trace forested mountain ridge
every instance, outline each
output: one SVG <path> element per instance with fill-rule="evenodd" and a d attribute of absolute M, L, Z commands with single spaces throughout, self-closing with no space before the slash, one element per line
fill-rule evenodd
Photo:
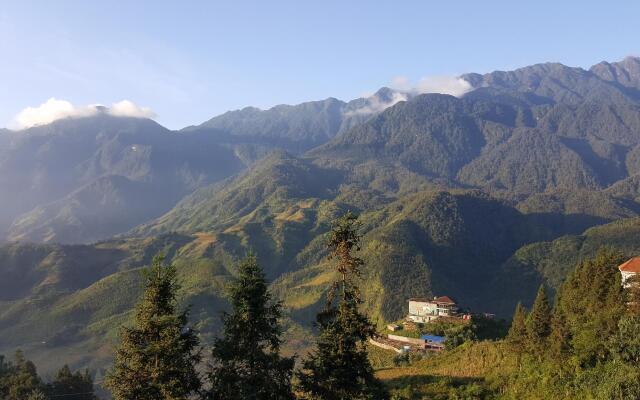
<path fill-rule="evenodd" d="M 395 92 L 386 88 L 371 96 L 346 103 L 334 99 L 291 106 L 283 105 L 264 111 L 252 108 L 226 113 L 199 126 L 186 128 L 179 132 L 171 131 L 148 119 L 115 117 L 98 108 L 95 117 L 69 118 L 20 131 L 0 131 L 0 190 L 9 194 L 0 200 L 0 240 L 75 243 L 88 243 L 115 235 L 166 212 L 179 200 L 196 189 L 236 174 L 277 148 L 298 153 L 325 142 L 345 128 L 370 117 L 371 112 L 355 112 L 373 104 L 383 104 L 392 98 Z M 149 205 L 145 210 L 139 207 L 144 203 Z"/>
<path fill-rule="evenodd" d="M 479 188 L 497 197 L 506 199 L 525 212 L 568 214 L 582 214 L 585 220 L 604 221 L 637 215 L 637 187 L 632 184 L 640 141 L 640 106 L 635 97 L 590 72 L 555 64 L 543 64 L 508 73 L 496 73 L 468 78 L 481 87 L 460 98 L 436 94 L 425 94 L 397 104 L 340 134 L 325 144 L 309 151 L 301 159 L 322 169 L 317 175 L 332 176 L 340 181 L 332 186 L 334 198 L 356 209 L 370 209 L 413 192 L 430 188 Z M 161 225 L 151 222 L 134 233 L 163 232 L 162 225 L 171 230 L 189 231 L 176 220 L 184 221 L 187 208 L 206 209 L 207 198 L 220 206 L 222 200 L 214 195 L 233 186 L 249 185 L 240 178 L 203 190 L 160 219 Z M 203 218 L 197 218 L 199 229 L 208 228 Z M 541 198 L 554 199 L 548 205 Z M 264 167 L 258 162 L 255 172 Z M 277 179 L 278 172 L 273 171 L 272 178 Z M 202 201 L 194 202 L 193 198 L 199 196 Z"/>
<path fill-rule="evenodd" d="M 0 183 L 9 195 L 3 199 L 0 228 L 9 240 L 74 242 L 104 239 L 160 215 L 196 189 L 238 173 L 276 148 L 299 154 L 309 150 L 308 156 L 321 166 L 353 169 L 350 180 L 355 182 L 372 177 L 373 164 L 393 174 L 410 172 L 445 187 L 476 187 L 509 198 L 566 188 L 602 190 L 637 173 L 639 96 L 637 86 L 638 59 L 630 57 L 618 63 L 600 63 L 588 70 L 550 63 L 531 66 L 512 71 L 462 75 L 475 89 L 459 98 L 434 94 L 420 95 L 383 88 L 372 96 L 345 102 L 333 98 L 291 106 L 283 104 L 264 111 L 254 108 L 232 111 L 176 133 L 144 119 L 110 117 L 105 113 L 94 117 L 63 120 L 18 132 L 7 131 L 0 135 Z M 123 206 L 101 212 L 82 202 L 79 191 L 89 198 L 118 198 Z M 155 208 L 142 212 L 127 199 L 140 197 L 139 192 L 160 201 Z M 161 178 L 167 185 L 163 196 L 147 183 Z M 109 175 L 127 178 L 133 184 L 112 183 L 113 189 L 108 189 Z M 99 222 L 114 217 L 126 222 L 104 229 Z M 170 170 L 177 171 L 170 177 L 162 176 Z"/>
<path fill-rule="evenodd" d="M 381 90 L 389 108 L 374 111 L 370 99 L 344 103 L 334 99 L 261 111 L 251 108 L 225 114 L 196 127 L 173 133 L 148 120 L 100 120 L 104 127 L 95 130 L 90 119 L 66 120 L 23 133 L 0 132 L 0 167 L 21 166 L 31 185 L 11 180 L 25 197 L 35 188 L 52 197 L 42 204 L 32 205 L 11 225 L 10 238 L 23 240 L 89 242 L 120 235 L 91 245 L 8 245 L 0 248 L 0 276 L 9 276 L 15 284 L 5 287 L 7 295 L 0 300 L 0 353 L 20 346 L 30 350 L 38 363 L 63 357 L 75 366 L 101 367 L 107 364 L 117 325 L 130 319 L 130 309 L 139 291 L 139 270 L 160 250 L 177 264 L 186 303 L 191 303 L 203 337 L 211 338 L 218 328 L 215 315 L 227 303 L 221 286 L 234 274 L 233 263 L 252 249 L 258 256 L 274 291 L 286 304 L 288 338 L 295 339 L 288 352 L 306 347 L 312 315 L 323 302 L 332 272 L 324 260 L 324 239 L 332 221 L 348 209 L 362 215 L 365 306 L 377 324 L 403 317 L 407 297 L 447 294 L 471 309 L 509 317 L 517 300 L 530 304 L 540 282 L 555 290 L 578 259 L 592 255 L 600 244 L 608 244 L 632 254 L 640 248 L 634 234 L 640 212 L 640 102 L 634 84 L 635 58 L 611 66 L 608 76 L 596 65 L 590 71 L 553 64 L 538 65 L 515 71 L 463 76 L 476 89 L 460 97 L 438 94 L 412 94 L 397 103 L 392 91 Z M 29 150 L 38 157 L 65 154 L 61 149 L 81 149 L 92 156 L 65 159 L 75 174 L 62 174 L 69 186 L 48 189 L 32 184 L 55 174 L 57 169 L 29 165 Z M 98 204 L 105 208 L 101 215 L 92 214 Z M 11 151 L 2 153 L 2 143 L 9 143 Z"/>
<path fill-rule="evenodd" d="M 114 117 L 104 114 L 92 117 L 60 120 L 51 124 L 13 133 L 5 150 L 0 153 L 0 187 L 3 193 L 0 216 L 0 230 L 6 231 L 9 239 L 72 242 L 85 242 L 111 236 L 166 210 L 182 197 L 202 185 L 227 177 L 243 168 L 244 164 L 231 150 L 203 135 L 178 135 L 147 119 Z M 122 220 L 109 227 L 102 225 L 102 221 L 114 217 Z M 149 209 L 140 214 L 140 208 L 128 200 L 147 203 Z"/>
<path fill-rule="evenodd" d="M 440 95 L 423 95 L 395 106 L 310 153 L 319 158 L 347 160 L 351 163 L 368 158 L 393 159 L 416 172 L 431 178 L 447 178 L 492 191 L 505 191 L 525 194 L 570 187 L 575 188 L 601 189 L 634 173 L 634 164 L 640 126 L 638 98 L 584 70 L 578 70 L 554 64 L 529 67 L 514 72 L 489 74 L 483 77 L 465 76 L 480 87 L 460 98 Z"/>
<path fill-rule="evenodd" d="M 631 88 L 640 89 L 640 59 L 637 57 L 626 57 L 625 59 L 619 62 L 615 62 L 611 63 L 604 61 L 595 65 L 590 68 L 590 71 L 597 75 L 601 78 L 608 81 L 614 82 L 625 87 Z"/>
<path fill-rule="evenodd" d="M 270 148 L 276 147 L 290 152 L 299 153 L 325 143 L 340 133 L 368 119 L 371 115 L 383 110 L 387 106 L 412 97 L 412 93 L 399 92 L 385 87 L 370 96 L 360 98 L 347 102 L 332 98 L 293 105 L 281 104 L 265 110 L 254 107 L 247 107 L 240 110 L 230 111 L 215 117 L 199 125 L 187 127 L 185 131 L 214 129 L 232 142 L 245 142 L 261 144 Z"/>

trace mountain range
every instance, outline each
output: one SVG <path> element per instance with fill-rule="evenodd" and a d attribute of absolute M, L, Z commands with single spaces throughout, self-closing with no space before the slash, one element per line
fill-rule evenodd
<path fill-rule="evenodd" d="M 334 275 L 325 258 L 324 237 L 333 219 L 348 209 L 359 213 L 363 224 L 364 295 L 369 313 L 378 324 L 403 317 L 407 297 L 447 294 L 473 310 L 509 316 L 518 300 L 530 304 L 541 282 L 553 293 L 578 259 L 593 254 L 601 244 L 615 246 L 630 254 L 640 251 L 640 203 L 640 59 L 631 57 L 617 63 L 600 63 L 587 70 L 552 63 L 535 65 L 512 71 L 462 75 L 473 89 L 459 97 L 433 93 L 402 92 L 384 87 L 372 96 L 347 102 L 331 99 L 262 110 L 251 107 L 217 116 L 199 125 L 172 132 L 148 119 L 113 117 L 105 113 L 85 118 L 66 119 L 21 131 L 0 130 L 0 228 L 7 242 L 0 251 L 0 353 L 22 347 L 46 370 L 62 359 L 74 366 L 100 368 L 108 364 L 118 325 L 127 321 L 139 290 L 139 271 L 160 250 L 180 268 L 185 304 L 190 304 L 205 341 L 217 333 L 219 310 L 227 307 L 222 286 L 234 273 L 234 263 L 251 249 L 258 255 L 274 291 L 287 307 L 288 352 L 306 348 L 312 320 Z"/>
<path fill-rule="evenodd" d="M 24 241 L 70 243 L 89 243 L 121 233 L 168 211 L 182 198 L 196 189 L 222 180 L 240 172 L 275 149 L 283 149 L 298 154 L 327 141 L 348 127 L 368 118 L 369 112 L 358 112 L 375 104 L 390 104 L 395 92 L 384 88 L 373 95 L 346 103 L 332 98 L 293 106 L 283 105 L 264 111 L 252 107 L 226 113 L 197 126 L 188 127 L 179 131 L 171 131 L 148 119 L 114 117 L 101 108 L 97 116 L 61 119 L 50 124 L 15 132 L 7 130 L 0 131 L 0 190 L 6 194 L 0 201 L 0 237 L 8 241 Z"/>

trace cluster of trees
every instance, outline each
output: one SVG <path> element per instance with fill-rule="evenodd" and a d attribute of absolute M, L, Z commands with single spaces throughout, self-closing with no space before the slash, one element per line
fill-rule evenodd
<path fill-rule="evenodd" d="M 621 276 L 616 267 L 626 259 L 620 253 L 604 248 L 592 259 L 582 261 L 568 277 L 556 296 L 555 305 L 551 307 L 543 286 L 539 290 L 535 301 L 529 313 L 519 304 L 516 309 L 506 341 L 512 353 L 517 355 L 517 368 L 501 378 L 502 391 L 512 398 L 567 398 L 623 399 L 640 398 L 640 371 L 637 367 L 640 357 L 640 285 L 634 284 L 625 289 L 621 283 Z"/>
<path fill-rule="evenodd" d="M 361 299 L 357 283 L 363 261 L 355 255 L 360 243 L 359 223 L 354 215 L 347 213 L 335 225 L 329 236 L 328 246 L 340 277 L 330 288 L 326 305 L 316 318 L 319 334 L 316 348 L 302 364 L 299 370 L 294 369 L 294 359 L 280 355 L 282 305 L 272 298 L 263 272 L 255 256 L 250 255 L 238 265 L 238 275 L 228 287 L 231 311 L 222 315 L 223 328 L 221 336 L 216 339 L 207 357 L 200 344 L 197 334 L 188 324 L 188 310 L 177 310 L 178 285 L 175 266 L 165 264 L 158 256 L 145 276 L 145 290 L 142 300 L 136 305 L 134 326 L 121 328 L 121 345 L 117 349 L 113 368 L 107 376 L 105 386 L 110 389 L 115 400 L 144 400 L 200 398 L 209 400 L 274 399 L 338 400 L 345 399 L 383 399 L 387 397 L 383 387 L 375 377 L 366 352 L 366 342 L 375 330 L 367 316 L 360 312 Z"/>
<path fill-rule="evenodd" d="M 496 340 L 504 338 L 506 334 L 508 325 L 503 319 L 497 320 L 495 318 L 481 314 L 473 314 L 468 322 L 464 324 L 456 323 L 447 323 L 441 324 L 436 321 L 427 325 L 423 332 L 446 337 L 445 346 L 447 350 L 453 349 L 465 343 L 487 340 Z"/>
<path fill-rule="evenodd" d="M 93 380 L 88 371 L 72 373 L 69 367 L 65 365 L 57 372 L 53 380 L 45 384 L 38 374 L 34 363 L 26 359 L 21 351 L 17 351 L 13 361 L 5 360 L 4 356 L 0 355 L 0 399 L 7 400 L 42 400 L 62 398 L 71 398 L 79 400 L 96 400 L 97 398 L 94 393 Z"/>

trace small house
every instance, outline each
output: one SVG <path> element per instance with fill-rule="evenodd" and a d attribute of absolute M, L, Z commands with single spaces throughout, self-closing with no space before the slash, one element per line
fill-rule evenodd
<path fill-rule="evenodd" d="M 455 302 L 447 296 L 440 296 L 432 299 L 424 298 L 415 298 L 409 299 L 409 310 L 408 319 L 415 322 L 422 323 L 429 322 L 443 316 L 449 317 L 454 315 L 457 311 L 457 307 Z"/>
<path fill-rule="evenodd" d="M 630 279 L 639 275 L 640 273 L 640 257 L 635 257 L 630 259 L 624 263 L 618 266 L 619 271 L 621 272 L 622 282 L 623 286 L 627 287 L 630 286 L 631 282 L 629 282 Z"/>

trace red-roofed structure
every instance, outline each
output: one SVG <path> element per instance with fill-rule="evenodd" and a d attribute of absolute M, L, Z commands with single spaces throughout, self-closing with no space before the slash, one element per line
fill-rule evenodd
<path fill-rule="evenodd" d="M 627 261 L 622 264 L 618 266 L 622 276 L 622 282 L 625 287 L 629 285 L 628 280 L 636 275 L 640 274 L 640 257 L 633 257 Z"/>
<path fill-rule="evenodd" d="M 629 272 L 640 273 L 640 257 L 634 257 L 617 267 L 622 272 Z"/>
<path fill-rule="evenodd" d="M 434 300 L 435 303 L 442 304 L 457 304 L 452 299 L 447 296 L 439 296 L 441 297 L 436 297 Z"/>

